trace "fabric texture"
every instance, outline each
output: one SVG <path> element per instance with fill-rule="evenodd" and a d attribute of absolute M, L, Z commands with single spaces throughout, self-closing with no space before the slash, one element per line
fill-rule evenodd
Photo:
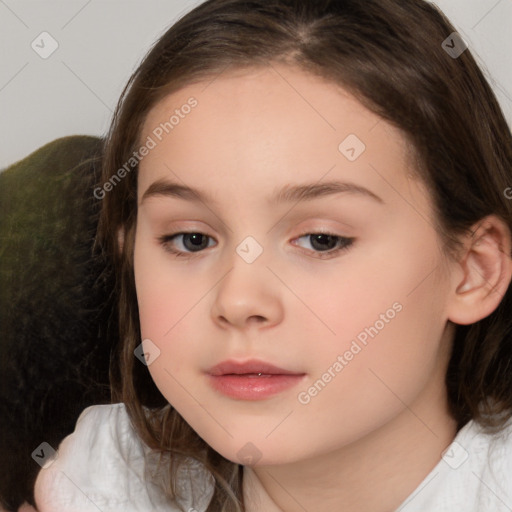
<path fill-rule="evenodd" d="M 174 500 L 167 498 L 163 488 L 155 483 L 166 481 L 168 459 L 163 459 L 160 468 L 152 463 L 151 451 L 136 435 L 123 404 L 89 406 L 79 417 L 74 432 L 63 440 L 53 461 L 39 472 L 35 486 L 36 503 L 39 512 L 99 512 L 165 512 L 205 512 L 213 494 L 213 480 L 208 471 L 194 460 L 187 460 L 180 469 L 178 485 L 182 498 Z"/>
<path fill-rule="evenodd" d="M 33 504 L 33 488 L 40 466 L 32 454 L 43 441 L 55 447 L 72 431 L 81 412 L 89 405 L 110 403 L 109 372 L 109 358 L 114 338 L 107 338 L 107 322 L 117 320 L 117 311 L 112 304 L 114 281 L 110 267 L 93 247 L 101 201 L 94 197 L 93 191 L 100 178 L 103 138 L 77 135 L 56 139 L 0 172 L 0 420 L 0 508 L 15 511 L 24 501 Z"/>
<path fill-rule="evenodd" d="M 395 512 L 510 512 L 512 508 L 512 420 L 500 432 L 493 434 L 486 434 L 478 423 L 470 421 L 461 429 L 436 466 Z"/>
<path fill-rule="evenodd" d="M 90 406 L 80 416 L 75 431 L 62 442 L 53 463 L 39 473 L 36 483 L 36 500 L 40 512 L 97 512 L 98 508 L 104 512 L 122 511 L 127 512 L 151 511 L 162 512 L 205 512 L 213 494 L 213 478 L 198 462 L 188 461 L 180 475 L 179 486 L 184 498 L 170 503 L 162 490 L 144 477 L 149 451 L 136 436 L 123 404 Z M 486 434 L 476 422 L 470 421 L 461 429 L 436 466 L 394 512 L 509 512 L 512 508 L 512 422 L 508 422 L 504 429 L 495 434 Z"/>

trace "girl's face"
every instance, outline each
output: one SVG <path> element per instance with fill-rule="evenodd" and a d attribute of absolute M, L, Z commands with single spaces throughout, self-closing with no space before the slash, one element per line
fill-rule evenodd
<path fill-rule="evenodd" d="M 138 193 L 139 201 L 134 260 L 143 347 L 150 356 L 149 370 L 160 391 L 199 435 L 227 459 L 248 464 L 282 464 L 337 450 L 392 424 L 424 429 L 447 411 L 443 381 L 453 332 L 447 328 L 448 262 L 443 258 L 434 225 L 431 200 L 425 188 L 413 178 L 406 145 L 399 131 L 365 108 L 344 90 L 289 66 L 272 67 L 221 75 L 209 81 L 192 85 L 168 96 L 151 110 L 143 128 Z M 294 373 L 296 377 L 213 377 L 207 372 L 226 359 L 244 363 L 253 358 Z"/>

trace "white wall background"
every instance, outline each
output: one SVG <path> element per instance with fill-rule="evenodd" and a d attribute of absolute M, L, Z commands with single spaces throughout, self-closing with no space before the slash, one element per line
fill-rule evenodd
<path fill-rule="evenodd" d="M 112 112 L 124 85 L 150 46 L 176 19 L 203 0 L 45 0 L 0 0 L 0 169 L 24 157 L 37 148 L 58 137 L 74 134 L 102 135 L 106 132 Z M 443 10 L 467 42 L 494 88 L 510 125 L 512 126 L 512 56 L 511 52 L 512 0 L 436 0 L 436 4 Z M 58 42 L 58 48 L 48 59 L 42 59 L 30 45 L 44 30 Z"/>

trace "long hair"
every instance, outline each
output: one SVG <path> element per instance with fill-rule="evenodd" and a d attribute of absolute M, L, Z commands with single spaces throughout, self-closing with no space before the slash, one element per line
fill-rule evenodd
<path fill-rule="evenodd" d="M 118 355 L 112 366 L 113 401 L 123 401 L 140 438 L 158 452 L 171 454 L 171 481 L 176 475 L 173 461 L 184 455 L 202 462 L 215 478 L 215 491 L 208 511 L 243 511 L 242 466 L 227 460 L 207 445 L 161 395 L 145 366 L 134 361 L 134 350 L 141 340 L 133 267 L 134 236 L 137 217 L 137 164 L 126 172 L 126 164 L 141 144 L 141 128 L 150 110 L 164 97 L 184 86 L 211 79 L 226 71 L 285 63 L 341 86 L 374 113 L 401 130 L 414 154 L 414 173 L 426 184 L 433 202 L 437 229 L 446 254 L 455 255 L 458 235 L 470 233 L 470 227 L 489 214 L 496 214 L 512 229 L 512 205 L 503 192 L 512 184 L 512 135 L 495 96 L 469 49 L 454 57 L 442 45 L 456 30 L 434 5 L 418 0 L 207 0 L 180 19 L 154 44 L 126 85 L 119 100 L 104 147 L 101 192 L 102 208 L 97 240 L 116 268 L 116 294 L 119 308 Z M 457 326 L 446 381 L 450 411 L 460 427 L 472 419 L 489 428 L 502 426 L 512 413 L 512 335 L 511 294 L 510 287 L 497 309 L 489 316 L 470 326 Z M 120 245 L 117 234 L 124 229 L 124 244 Z"/>

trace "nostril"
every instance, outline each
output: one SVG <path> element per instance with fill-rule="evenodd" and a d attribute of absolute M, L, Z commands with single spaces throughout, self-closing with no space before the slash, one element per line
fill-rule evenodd
<path fill-rule="evenodd" d="M 265 317 L 264 317 L 260 315 L 254 315 L 250 317 L 251 322 L 252 321 L 256 321 L 257 323 L 261 323 L 265 321 L 266 320 Z"/>

